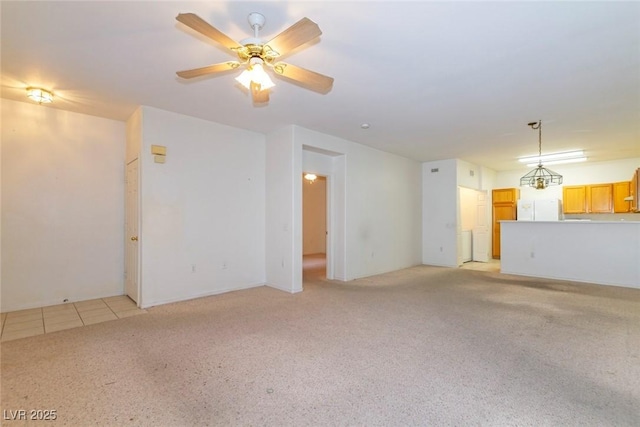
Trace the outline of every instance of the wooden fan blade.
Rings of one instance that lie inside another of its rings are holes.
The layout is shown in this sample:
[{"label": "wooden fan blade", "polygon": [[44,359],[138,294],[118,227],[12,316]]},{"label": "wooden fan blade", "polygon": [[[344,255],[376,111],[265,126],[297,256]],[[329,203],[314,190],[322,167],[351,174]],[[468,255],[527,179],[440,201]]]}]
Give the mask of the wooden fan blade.
[{"label": "wooden fan blade", "polygon": [[322,33],[317,24],[305,17],[282,32],[265,44],[267,45],[281,56],[303,44],[308,42],[321,35]]},{"label": "wooden fan blade", "polygon": [[295,81],[309,89],[321,93],[326,93],[330,91],[332,87],[334,79],[330,77],[299,67],[281,62],[275,64],[273,68],[276,74]]},{"label": "wooden fan blade", "polygon": [[228,62],[215,64],[200,68],[181,71],[176,73],[179,77],[187,79],[198,77],[209,74],[219,73],[228,71],[233,70],[239,67],[240,63],[233,61]]},{"label": "wooden fan blade", "polygon": [[190,28],[230,49],[242,47],[240,44],[215,28],[198,16],[192,13],[180,13],[176,18],[176,20],[182,23]]}]

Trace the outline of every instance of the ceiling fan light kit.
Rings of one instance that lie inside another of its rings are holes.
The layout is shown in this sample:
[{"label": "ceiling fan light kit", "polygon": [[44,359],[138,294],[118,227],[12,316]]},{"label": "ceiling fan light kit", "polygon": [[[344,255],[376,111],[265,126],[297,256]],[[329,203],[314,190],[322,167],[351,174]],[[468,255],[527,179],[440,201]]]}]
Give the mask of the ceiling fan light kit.
[{"label": "ceiling fan light kit", "polygon": [[541,190],[546,188],[550,185],[560,185],[563,181],[562,175],[543,167],[542,163],[541,144],[541,133],[542,121],[540,120],[537,122],[531,122],[527,124],[534,130],[539,130],[539,162],[536,168],[525,175],[520,180],[520,186],[527,186]]},{"label": "ceiling fan light kit", "polygon": [[274,87],[275,85],[263,68],[263,60],[257,57],[252,57],[249,61],[248,67],[235,79],[246,88],[251,90],[251,83],[254,83],[260,86],[260,90],[265,90]]},{"label": "ceiling fan light kit", "polygon": [[320,36],[322,33],[317,24],[307,18],[303,18],[266,43],[262,42],[259,37],[259,32],[265,24],[265,18],[261,13],[254,12],[248,15],[248,21],[254,33],[252,37],[238,43],[215,28],[193,13],[181,13],[175,18],[181,23],[224,46],[237,56],[238,60],[215,64],[200,68],[176,72],[179,77],[187,79],[229,71],[245,64],[246,68],[236,80],[249,90],[254,102],[268,102],[269,89],[275,86],[264,68],[272,70],[276,76],[281,76],[296,82],[306,88],[319,93],[326,93],[331,90],[333,83],[333,78],[283,62],[276,62],[277,59],[304,44]]}]

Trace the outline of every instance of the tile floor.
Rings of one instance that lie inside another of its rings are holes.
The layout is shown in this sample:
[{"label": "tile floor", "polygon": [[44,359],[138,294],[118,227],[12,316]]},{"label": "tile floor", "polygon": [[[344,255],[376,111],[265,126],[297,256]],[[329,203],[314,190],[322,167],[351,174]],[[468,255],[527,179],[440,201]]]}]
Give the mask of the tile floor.
[{"label": "tile floor", "polygon": [[496,272],[500,272],[500,260],[496,259],[490,259],[489,262],[483,263],[485,262],[476,262],[474,261],[465,263],[460,267],[465,269],[485,271]]},{"label": "tile floor", "polygon": [[0,341],[6,341],[83,326],[145,313],[146,311],[137,307],[134,301],[125,295],[105,298],[17,311],[0,314]]}]

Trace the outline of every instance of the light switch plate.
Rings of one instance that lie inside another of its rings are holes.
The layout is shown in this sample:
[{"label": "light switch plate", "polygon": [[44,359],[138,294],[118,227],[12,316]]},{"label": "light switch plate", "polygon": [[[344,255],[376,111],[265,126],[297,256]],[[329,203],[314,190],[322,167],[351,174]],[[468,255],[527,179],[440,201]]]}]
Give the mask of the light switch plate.
[{"label": "light switch plate", "polygon": [[164,164],[166,161],[166,157],[161,155],[155,155],[154,157],[154,161],[155,163],[159,163]]}]

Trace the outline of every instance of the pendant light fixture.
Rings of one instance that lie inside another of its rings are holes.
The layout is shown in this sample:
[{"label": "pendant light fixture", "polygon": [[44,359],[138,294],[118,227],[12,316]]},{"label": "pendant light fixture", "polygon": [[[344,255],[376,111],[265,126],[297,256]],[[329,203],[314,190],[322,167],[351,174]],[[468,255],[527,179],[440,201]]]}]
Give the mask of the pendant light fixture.
[{"label": "pendant light fixture", "polygon": [[543,167],[542,163],[541,140],[541,135],[542,121],[540,120],[537,122],[532,122],[527,124],[533,129],[539,131],[539,158],[538,165],[536,168],[525,175],[520,179],[520,186],[529,186],[536,189],[544,189],[551,185],[560,185],[563,181],[563,177],[555,172]]}]

